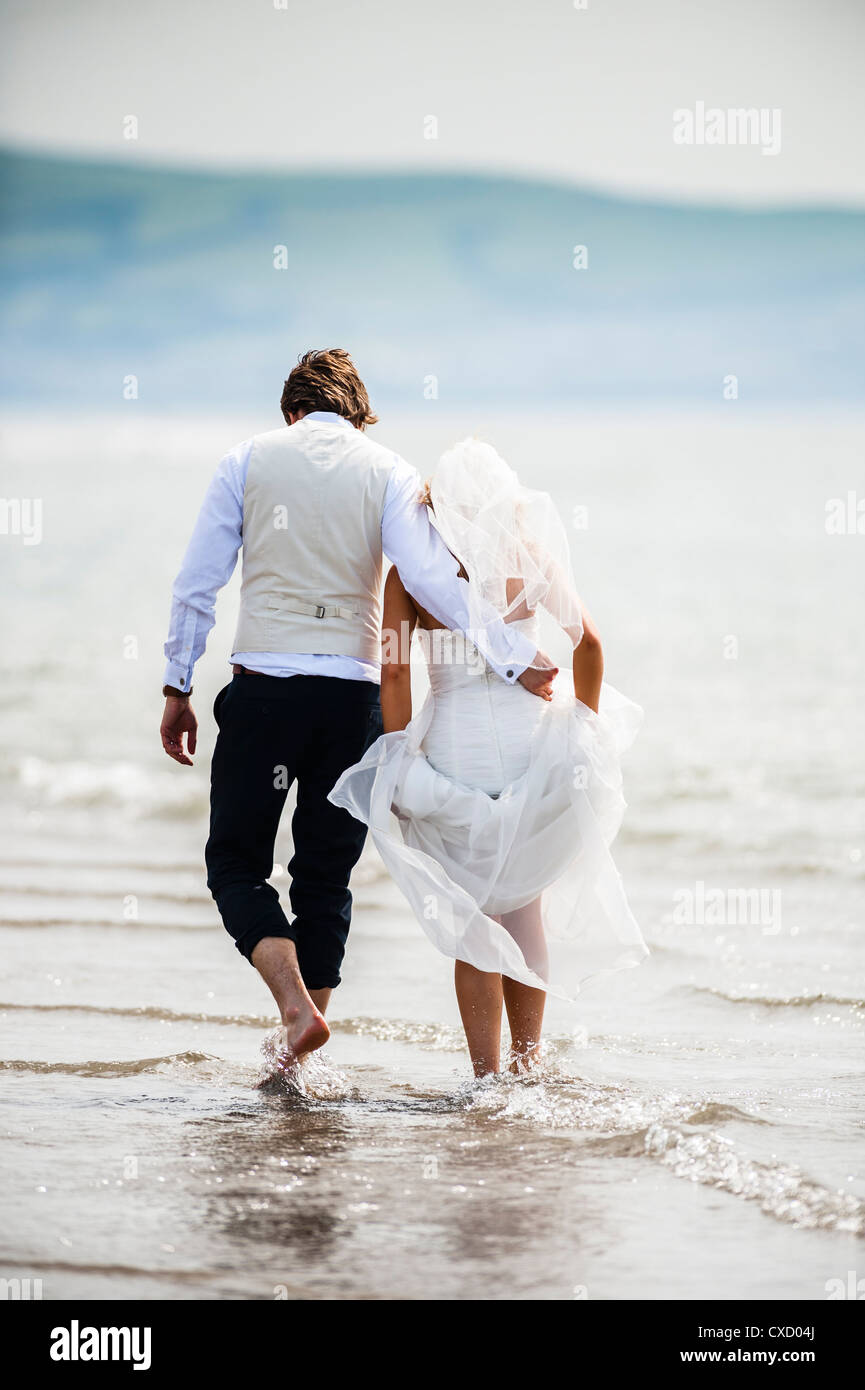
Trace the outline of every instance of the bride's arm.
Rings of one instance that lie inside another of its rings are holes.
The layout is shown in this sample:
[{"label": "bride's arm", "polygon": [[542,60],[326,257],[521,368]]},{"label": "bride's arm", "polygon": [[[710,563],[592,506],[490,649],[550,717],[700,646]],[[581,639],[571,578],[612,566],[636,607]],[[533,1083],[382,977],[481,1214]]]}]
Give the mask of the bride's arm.
[{"label": "bride's arm", "polygon": [[560,625],[574,644],[573,661],[573,679],[575,695],[584,704],[597,713],[604,670],[603,653],[599,633],[588,612],[582,604],[561,564],[553,562],[548,569],[547,576],[551,582],[544,606]]},{"label": "bride's arm", "polygon": [[395,565],[389,572],[385,583],[382,628],[382,662],[381,703],[384,733],[388,733],[404,729],[411,720],[412,714],[410,659],[411,638],[418,616],[414,603],[403,585]]},{"label": "bride's arm", "polygon": [[575,696],[597,713],[604,670],[603,653],[599,634],[586,609],[582,607],[582,636],[573,653],[573,677]]}]

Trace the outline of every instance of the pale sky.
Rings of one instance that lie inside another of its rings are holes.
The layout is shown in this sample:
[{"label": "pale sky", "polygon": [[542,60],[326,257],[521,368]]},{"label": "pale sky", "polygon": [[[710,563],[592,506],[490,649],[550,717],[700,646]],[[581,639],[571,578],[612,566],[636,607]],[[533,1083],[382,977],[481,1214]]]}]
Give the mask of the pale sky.
[{"label": "pale sky", "polygon": [[[2,0],[0,140],[19,147],[153,162],[249,169],[467,169],[532,175],[624,192],[693,200],[753,203],[819,202],[865,206],[865,0],[589,0],[581,10],[571,0],[147,0]],[[774,157],[753,146],[680,146],[672,140],[673,110],[707,106],[780,109],[781,149]],[[139,140],[123,140],[123,118],[137,117]],[[424,139],[424,120],[437,120],[438,139]]]}]

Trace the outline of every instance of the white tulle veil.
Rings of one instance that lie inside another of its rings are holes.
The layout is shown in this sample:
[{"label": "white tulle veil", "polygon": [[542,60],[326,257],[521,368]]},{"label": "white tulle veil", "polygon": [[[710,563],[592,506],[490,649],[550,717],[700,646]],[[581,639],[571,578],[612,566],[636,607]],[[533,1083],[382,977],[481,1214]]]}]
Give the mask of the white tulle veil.
[{"label": "white tulle veil", "polygon": [[467,575],[472,628],[486,625],[482,604],[490,604],[506,622],[518,621],[542,606],[577,646],[582,636],[581,608],[572,574],[568,541],[563,522],[549,494],[522,486],[515,472],[490,444],[469,437],[443,453],[429,485],[433,522],[450,550],[461,563]]}]

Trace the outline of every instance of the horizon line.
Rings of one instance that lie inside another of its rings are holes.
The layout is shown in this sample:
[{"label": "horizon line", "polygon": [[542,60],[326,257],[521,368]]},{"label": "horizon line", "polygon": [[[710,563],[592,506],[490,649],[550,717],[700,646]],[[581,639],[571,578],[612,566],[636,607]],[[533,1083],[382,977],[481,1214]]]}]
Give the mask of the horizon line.
[{"label": "horizon line", "polygon": [[657,208],[760,215],[794,213],[865,214],[865,203],[793,198],[765,200],[728,196],[702,198],[662,191],[644,192],[587,181],[575,181],[545,173],[500,170],[489,166],[459,165],[423,169],[413,165],[393,164],[346,165],[313,163],[278,166],[271,164],[198,163],[184,158],[173,159],[137,151],[127,160],[119,153],[30,145],[0,138],[0,157],[109,169],[120,172],[137,171],[206,179],[269,179],[277,181],[299,178],[366,181],[376,179],[431,181],[456,180],[531,186],[592,197],[600,201]]}]

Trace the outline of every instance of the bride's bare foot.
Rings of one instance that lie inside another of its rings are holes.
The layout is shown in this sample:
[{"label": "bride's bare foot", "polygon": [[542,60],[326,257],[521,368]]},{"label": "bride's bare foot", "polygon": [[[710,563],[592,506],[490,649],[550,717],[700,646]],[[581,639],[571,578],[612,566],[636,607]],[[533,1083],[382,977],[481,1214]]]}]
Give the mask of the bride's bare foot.
[{"label": "bride's bare foot", "polygon": [[540,1044],[526,1049],[512,1049],[509,1060],[508,1067],[509,1071],[516,1075],[526,1074],[533,1069],[540,1059]]}]

